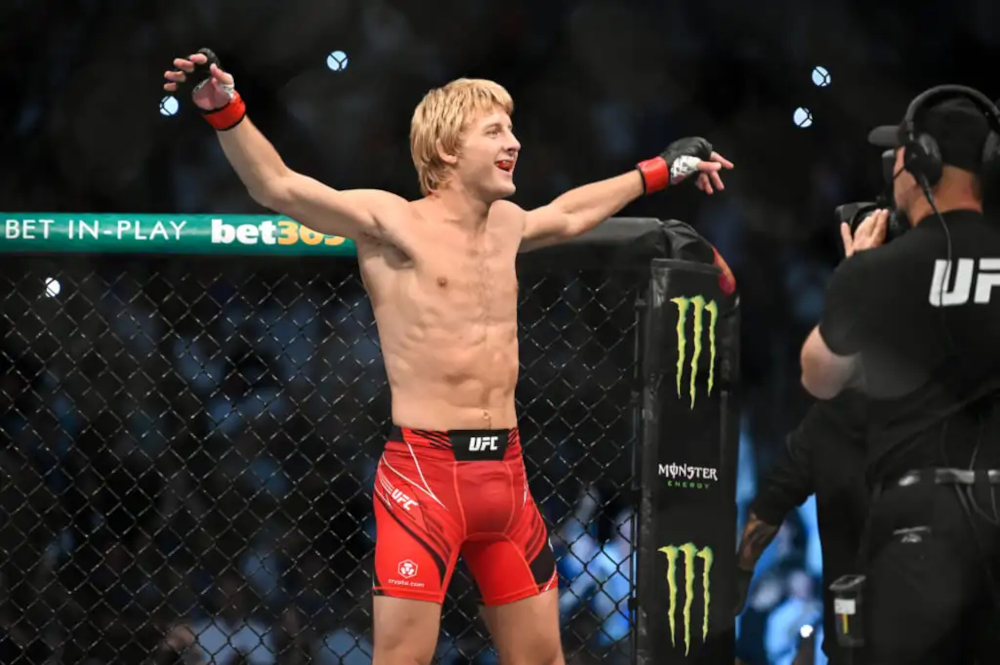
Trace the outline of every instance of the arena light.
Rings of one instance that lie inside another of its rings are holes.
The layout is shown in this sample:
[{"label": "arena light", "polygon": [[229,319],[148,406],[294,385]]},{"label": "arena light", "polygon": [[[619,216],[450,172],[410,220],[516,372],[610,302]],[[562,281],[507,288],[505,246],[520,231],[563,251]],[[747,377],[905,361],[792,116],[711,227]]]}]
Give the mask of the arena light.
[{"label": "arena light", "polygon": [[829,70],[822,66],[817,65],[812,72],[812,82],[818,87],[826,87],[831,84],[832,80]]},{"label": "arena light", "polygon": [[174,116],[179,111],[179,102],[176,97],[169,95],[162,98],[159,105],[160,114],[166,117]]},{"label": "arena light", "polygon": [[347,68],[348,64],[348,55],[343,51],[337,50],[330,53],[327,58],[327,66],[332,71],[341,71]]},{"label": "arena light", "polygon": [[45,285],[45,292],[48,297],[54,297],[58,295],[61,291],[61,286],[59,281],[54,278],[46,278],[44,283]]},{"label": "arena light", "polygon": [[804,107],[798,107],[793,114],[793,120],[796,125],[801,128],[809,128],[813,123],[813,117],[811,111]]}]

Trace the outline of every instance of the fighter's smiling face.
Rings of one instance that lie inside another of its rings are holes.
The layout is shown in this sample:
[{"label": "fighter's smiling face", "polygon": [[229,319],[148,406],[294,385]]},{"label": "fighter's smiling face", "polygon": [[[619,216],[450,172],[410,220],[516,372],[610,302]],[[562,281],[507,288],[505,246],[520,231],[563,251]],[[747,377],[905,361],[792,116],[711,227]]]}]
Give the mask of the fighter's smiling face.
[{"label": "fighter's smiling face", "polygon": [[502,110],[495,108],[488,112],[478,114],[469,121],[464,131],[458,160],[456,166],[456,174],[467,188],[491,200],[507,197],[514,193],[513,173],[521,146],[514,134],[510,116]]}]

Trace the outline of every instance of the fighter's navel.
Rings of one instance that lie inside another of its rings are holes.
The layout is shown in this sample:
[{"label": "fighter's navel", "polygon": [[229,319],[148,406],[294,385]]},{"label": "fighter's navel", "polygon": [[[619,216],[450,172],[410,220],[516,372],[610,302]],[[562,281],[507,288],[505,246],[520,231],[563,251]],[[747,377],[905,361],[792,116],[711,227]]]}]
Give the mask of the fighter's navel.
[{"label": "fighter's navel", "polygon": [[448,282],[447,278],[442,276],[437,278],[437,283],[439,287],[444,288],[447,286]]}]

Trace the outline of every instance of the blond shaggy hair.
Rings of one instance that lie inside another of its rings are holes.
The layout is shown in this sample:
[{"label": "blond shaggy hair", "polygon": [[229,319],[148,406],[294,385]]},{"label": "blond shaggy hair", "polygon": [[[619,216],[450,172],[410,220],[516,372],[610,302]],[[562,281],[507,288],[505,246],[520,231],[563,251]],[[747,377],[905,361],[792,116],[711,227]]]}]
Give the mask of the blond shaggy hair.
[{"label": "blond shaggy hair", "polygon": [[437,146],[437,140],[446,154],[458,154],[462,135],[475,115],[480,112],[489,113],[499,108],[509,115],[513,114],[513,102],[509,93],[500,85],[490,80],[461,78],[428,92],[414,111],[411,123],[410,140],[411,155],[418,174],[421,191],[425,196],[444,186],[448,176],[448,166],[440,157]]}]

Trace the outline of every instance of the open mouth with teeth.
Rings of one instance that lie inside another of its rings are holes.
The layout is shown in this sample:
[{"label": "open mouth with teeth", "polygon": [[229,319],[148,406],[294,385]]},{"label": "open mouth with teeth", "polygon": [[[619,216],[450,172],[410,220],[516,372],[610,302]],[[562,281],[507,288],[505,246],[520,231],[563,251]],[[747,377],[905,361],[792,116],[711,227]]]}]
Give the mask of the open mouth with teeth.
[{"label": "open mouth with teeth", "polygon": [[514,165],[514,160],[501,160],[496,163],[497,168],[501,170],[509,173],[513,171]]}]

